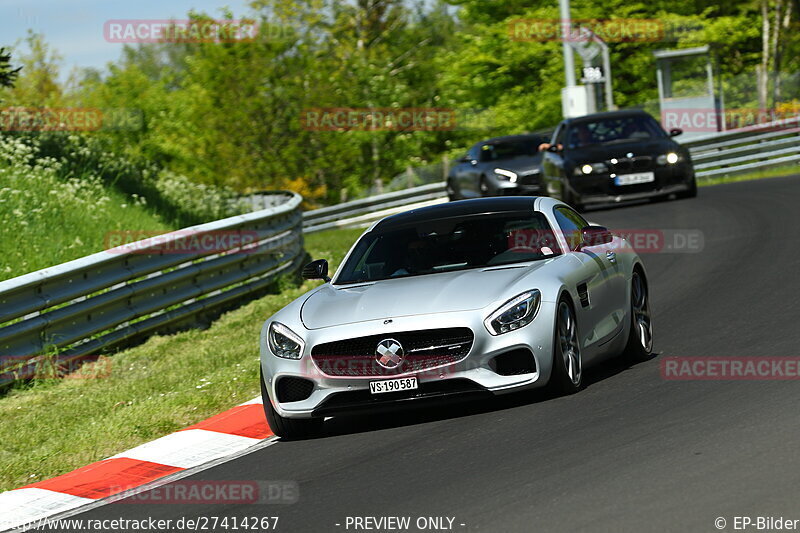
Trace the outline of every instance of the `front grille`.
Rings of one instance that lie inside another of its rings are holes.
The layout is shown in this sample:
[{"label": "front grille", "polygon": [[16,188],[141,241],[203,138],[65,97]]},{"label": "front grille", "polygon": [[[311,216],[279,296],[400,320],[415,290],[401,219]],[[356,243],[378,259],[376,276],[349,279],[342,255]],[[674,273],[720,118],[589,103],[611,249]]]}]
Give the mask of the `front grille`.
[{"label": "front grille", "polygon": [[[426,370],[460,361],[468,355],[474,340],[474,336],[470,328],[445,328],[438,329],[380,334],[320,344],[312,347],[311,358],[324,374],[336,377],[353,377],[390,376]],[[396,368],[386,368],[378,363],[377,349],[379,342],[391,338],[401,344],[404,352],[401,362]]]},{"label": "front grille", "polygon": [[610,164],[610,169],[612,173],[621,174],[632,172],[648,171],[653,170],[653,158],[650,156],[636,156],[632,158],[619,158],[616,164]]},{"label": "front grille", "polygon": [[306,379],[291,377],[283,377],[278,380],[277,385],[277,398],[280,403],[300,401],[309,398],[313,390],[314,385],[312,381]]},{"label": "front grille", "polygon": [[519,185],[540,185],[540,174],[538,170],[534,170],[520,173],[516,183]]}]

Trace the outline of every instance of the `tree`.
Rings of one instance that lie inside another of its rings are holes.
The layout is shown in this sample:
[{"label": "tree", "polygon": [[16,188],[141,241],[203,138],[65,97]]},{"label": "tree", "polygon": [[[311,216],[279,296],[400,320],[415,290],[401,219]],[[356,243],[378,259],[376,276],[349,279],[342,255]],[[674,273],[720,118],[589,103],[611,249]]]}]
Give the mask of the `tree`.
[{"label": "tree", "polygon": [[[793,0],[760,0],[761,25],[762,29],[762,43],[761,60],[758,72],[758,91],[760,108],[774,110],[781,97],[781,81],[780,77],[783,57],[786,46],[786,37],[791,25],[793,14]],[[771,101],[768,101],[769,81],[772,81]]]},{"label": "tree", "polygon": [[13,87],[7,92],[9,103],[13,105],[32,107],[40,107],[57,106],[61,104],[64,92],[59,82],[59,76],[61,56],[46,43],[42,35],[29,30],[25,42],[27,50],[19,55],[19,60],[22,65],[21,75],[15,81]]},{"label": "tree", "polygon": [[12,68],[10,62],[11,58],[11,54],[4,49],[0,47],[0,87],[4,87],[8,88],[13,87],[15,81],[22,67]]}]

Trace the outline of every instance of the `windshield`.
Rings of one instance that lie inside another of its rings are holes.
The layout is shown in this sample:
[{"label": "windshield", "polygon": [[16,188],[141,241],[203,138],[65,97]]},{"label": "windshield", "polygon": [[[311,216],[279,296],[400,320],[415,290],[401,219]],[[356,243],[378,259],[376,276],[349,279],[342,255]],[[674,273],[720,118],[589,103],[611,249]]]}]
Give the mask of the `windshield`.
[{"label": "windshield", "polygon": [[545,217],[540,213],[504,213],[500,215],[477,215],[427,221],[419,225],[373,231],[363,236],[346,262],[336,280],[337,284],[357,283],[467,269],[497,266],[543,259],[560,253],[555,237]]},{"label": "windshield", "polygon": [[512,141],[507,141],[485,144],[481,148],[481,161],[494,161],[508,159],[523,156],[534,156],[538,154],[538,148],[543,139],[532,138],[524,139]]},{"label": "windshield", "polygon": [[581,122],[570,127],[568,138],[568,148],[577,148],[588,145],[609,143],[617,141],[646,140],[665,137],[666,135],[659,125],[652,117],[638,115],[629,117],[611,118],[589,122]]}]

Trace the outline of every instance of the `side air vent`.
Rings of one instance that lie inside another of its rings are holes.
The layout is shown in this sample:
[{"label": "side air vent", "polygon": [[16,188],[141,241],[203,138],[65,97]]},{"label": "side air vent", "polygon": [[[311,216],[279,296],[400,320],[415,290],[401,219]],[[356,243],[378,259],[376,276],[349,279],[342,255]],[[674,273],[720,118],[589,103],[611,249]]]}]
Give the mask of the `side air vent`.
[{"label": "side air vent", "polygon": [[581,305],[581,306],[585,308],[589,306],[590,304],[588,292],[588,288],[587,283],[582,283],[577,285],[577,289]]}]

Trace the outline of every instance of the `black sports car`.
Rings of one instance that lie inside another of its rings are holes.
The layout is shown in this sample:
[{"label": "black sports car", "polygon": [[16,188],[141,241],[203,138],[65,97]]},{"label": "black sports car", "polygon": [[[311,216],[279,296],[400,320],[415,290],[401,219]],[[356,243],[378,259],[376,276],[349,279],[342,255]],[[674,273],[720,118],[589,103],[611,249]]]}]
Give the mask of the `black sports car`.
[{"label": "black sports car", "polygon": [[449,172],[447,182],[447,189],[450,200],[491,196],[518,195],[536,195],[540,193],[540,167],[542,159],[539,147],[544,140],[543,136],[534,134],[521,134],[494,138],[476,143],[468,151]]},{"label": "black sports car", "polygon": [[644,111],[633,110],[599,113],[562,121],[554,132],[551,144],[544,144],[545,153],[542,168],[543,193],[557,198],[580,209],[588,205],[646,198],[665,198],[672,194],[682,197],[695,197],[697,192],[694,170],[688,150],[671,139],[683,132],[679,129],[671,129],[668,135],[656,120]]}]

